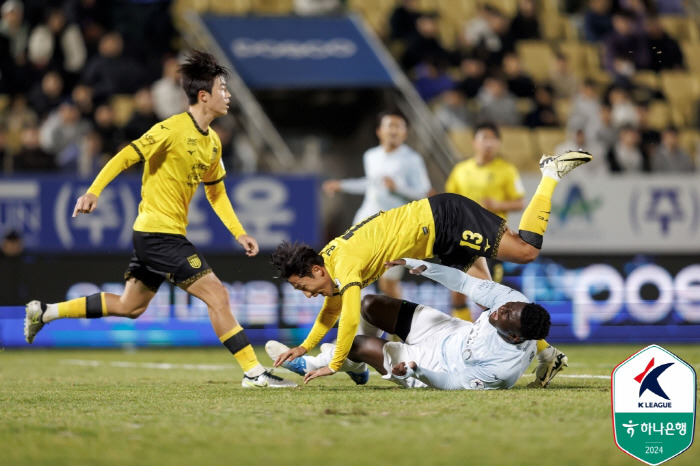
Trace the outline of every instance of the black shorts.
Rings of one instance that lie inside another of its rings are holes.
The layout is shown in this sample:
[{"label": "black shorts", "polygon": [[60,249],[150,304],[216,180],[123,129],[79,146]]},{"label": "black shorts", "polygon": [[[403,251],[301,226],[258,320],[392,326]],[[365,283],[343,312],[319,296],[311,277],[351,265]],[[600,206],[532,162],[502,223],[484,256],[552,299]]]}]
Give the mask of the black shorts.
[{"label": "black shorts", "polygon": [[197,252],[196,248],[182,235],[158,233],[149,233],[134,231],[133,236],[134,252],[129,266],[125,274],[125,280],[133,277],[143,282],[146,287],[155,292],[166,278],[178,286],[187,285],[193,282],[212,271],[203,256]]},{"label": "black shorts", "polygon": [[442,264],[466,271],[470,268],[479,256],[495,259],[501,239],[506,229],[506,221],[500,217],[482,207],[472,200],[457,194],[446,193],[436,195],[428,198],[432,210],[435,227],[435,242],[433,248],[434,255],[440,258]]}]

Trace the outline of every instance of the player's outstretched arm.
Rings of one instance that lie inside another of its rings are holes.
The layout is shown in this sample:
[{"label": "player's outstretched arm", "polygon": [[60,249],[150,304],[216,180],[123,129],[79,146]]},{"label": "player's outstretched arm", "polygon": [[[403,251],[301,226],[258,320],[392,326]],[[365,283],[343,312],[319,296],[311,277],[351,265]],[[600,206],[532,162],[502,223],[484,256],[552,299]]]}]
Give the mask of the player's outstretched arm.
[{"label": "player's outstretched arm", "polygon": [[403,379],[411,377],[419,380],[432,388],[444,390],[458,390],[464,388],[461,382],[461,378],[454,374],[443,372],[436,372],[421,368],[413,360],[407,364],[403,362],[392,367],[392,373],[396,378]]},{"label": "player's outstretched arm", "polygon": [[72,217],[76,217],[79,213],[88,214],[94,211],[97,207],[97,203],[99,196],[106,186],[118,175],[124,170],[143,159],[135,148],[136,147],[132,144],[126,147],[118,153],[104,166],[95,179],[85,195],[78,198]]}]

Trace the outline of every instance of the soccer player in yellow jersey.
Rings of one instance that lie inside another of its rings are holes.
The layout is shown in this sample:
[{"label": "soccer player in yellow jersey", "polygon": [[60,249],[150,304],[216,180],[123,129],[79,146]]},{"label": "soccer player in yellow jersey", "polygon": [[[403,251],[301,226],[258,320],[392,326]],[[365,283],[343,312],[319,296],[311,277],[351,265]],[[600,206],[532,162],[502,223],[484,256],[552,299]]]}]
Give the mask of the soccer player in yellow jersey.
[{"label": "soccer player in yellow jersey", "polygon": [[[401,258],[426,258],[438,256],[443,264],[464,270],[478,278],[488,278],[488,271],[485,267],[485,256],[517,263],[529,263],[538,257],[551,208],[551,197],[561,177],[576,167],[593,159],[589,153],[571,151],[555,157],[543,156],[540,162],[543,178],[521,221],[519,232],[514,232],[507,227],[504,220],[465,197],[450,193],[440,194],[371,216],[354,226],[341,236],[333,240],[318,253],[305,244],[283,242],[271,256],[271,264],[277,268],[279,275],[308,297],[325,296],[325,302],[311,331],[302,344],[279,355],[275,362],[276,366],[304,355],[319,342],[340,318],[337,342],[333,358],[329,365],[306,374],[305,383],[317,377],[333,374],[343,366],[351,347],[360,319],[361,289],[377,280],[391,260]],[[561,368],[554,365],[548,365],[546,377]]]},{"label": "soccer player in yellow jersey", "polygon": [[225,172],[221,158],[222,152],[220,138],[209,126],[214,119],[227,113],[230,94],[226,87],[227,70],[218,63],[214,56],[205,52],[192,51],[181,68],[182,85],[189,101],[189,112],[176,115],[157,124],[141,137],[114,156],[98,175],[86,193],[77,200],[73,216],[90,213],[96,210],[101,192],[120,172],[136,163],[143,162],[142,197],[133,233],[134,253],[125,275],[126,285],[122,296],[104,292],[62,303],[47,304],[32,300],[26,307],[25,338],[30,344],[45,324],[60,318],[95,318],[114,316],[135,319],[144,313],[163,281],[167,279],[207,304],[213,328],[222,343],[240,363],[244,372],[243,387],[290,387],[296,384],[273,375],[260,365],[243,328],[237,322],[231,311],[228,292],[196,249],[185,237],[189,204],[199,185],[204,184],[206,195],[214,210],[250,257],[260,252],[256,240],[248,235],[238,220],[227,195],[224,183]]},{"label": "soccer player in yellow jersey", "polygon": [[[512,164],[497,156],[500,146],[500,134],[497,126],[492,123],[482,123],[474,127],[474,156],[456,165],[447,179],[445,186],[445,192],[459,194],[473,200],[483,207],[506,220],[509,212],[522,210],[525,206],[524,199],[525,192],[517,168]],[[452,290],[452,316],[471,321],[471,312],[466,302],[466,296]],[[494,260],[491,264],[491,271],[494,281],[498,282],[502,280],[503,266]]]}]

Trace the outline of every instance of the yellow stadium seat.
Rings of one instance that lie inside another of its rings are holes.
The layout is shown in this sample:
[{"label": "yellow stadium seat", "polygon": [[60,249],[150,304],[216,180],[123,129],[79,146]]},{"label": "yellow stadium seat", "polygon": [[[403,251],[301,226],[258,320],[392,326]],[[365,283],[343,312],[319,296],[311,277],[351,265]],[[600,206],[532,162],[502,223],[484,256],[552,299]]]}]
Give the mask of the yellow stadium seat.
[{"label": "yellow stadium seat", "polygon": [[248,13],[251,8],[250,0],[209,0],[209,8],[212,13],[224,15],[243,15]]},{"label": "yellow stadium seat", "polygon": [[114,113],[114,122],[117,127],[123,127],[130,119],[134,110],[134,99],[132,95],[114,95],[111,99],[110,103]]},{"label": "yellow stadium seat", "polygon": [[530,98],[518,98],[516,102],[516,106],[517,110],[520,115],[525,115],[533,110],[534,101]]},{"label": "yellow stadium seat", "polygon": [[0,111],[1,113],[4,109],[8,108],[11,100],[9,95],[5,94],[0,94]]},{"label": "yellow stadium seat", "polygon": [[559,154],[554,154],[554,148],[561,143],[566,141],[566,131],[562,128],[537,128],[534,132],[540,154],[557,155]]},{"label": "yellow stadium seat", "polygon": [[173,4],[172,9],[173,7],[176,11],[183,12],[189,9],[195,10],[196,12],[201,13],[206,12],[209,7],[209,0],[176,0]]},{"label": "yellow stadium seat", "polygon": [[697,157],[700,141],[700,132],[695,129],[685,129],[680,131],[679,138],[680,146],[687,152],[691,159],[695,159],[696,169],[700,167],[698,167],[698,162],[700,162]]},{"label": "yellow stadium seat", "polygon": [[659,75],[655,71],[647,70],[637,71],[634,75],[632,79],[634,83],[648,87],[655,90],[659,89],[660,85],[659,80]]},{"label": "yellow stadium seat", "polygon": [[441,17],[439,20],[439,39],[442,45],[448,50],[455,50],[457,46],[458,42],[458,35],[461,31],[458,25],[453,21],[448,18]]},{"label": "yellow stadium seat", "polygon": [[554,57],[554,53],[548,43],[544,41],[535,41],[525,40],[517,43],[516,48],[519,56],[523,64],[524,69],[532,76],[535,81],[541,82],[549,80],[551,64]]},{"label": "yellow stadium seat", "polygon": [[540,29],[543,39],[550,40],[560,40],[564,35],[564,18],[559,15],[559,12],[553,11],[545,11],[539,15],[539,21]]},{"label": "yellow stadium seat", "polygon": [[554,105],[555,111],[559,119],[559,121],[563,122],[568,121],[572,111],[572,99],[563,98],[561,99],[555,99]]},{"label": "yellow stadium seat", "polygon": [[452,130],[448,132],[450,138],[455,145],[459,150],[464,157],[468,158],[474,155],[473,142],[473,129],[464,129],[462,130]]},{"label": "yellow stadium seat", "polygon": [[524,127],[502,127],[500,130],[502,143],[500,153],[504,159],[514,164],[522,172],[539,171],[539,165],[538,163],[540,156],[536,150],[532,135],[529,129]]},{"label": "yellow stadium seat", "polygon": [[584,47],[586,58],[586,67],[589,73],[599,71],[597,70],[602,70],[601,63],[601,55],[602,51],[601,46],[597,46],[592,44],[585,44]]},{"label": "yellow stadium seat", "polygon": [[671,110],[669,106],[666,102],[659,101],[655,101],[650,104],[648,111],[648,126],[653,129],[660,131],[671,125]]},{"label": "yellow stadium seat", "polygon": [[476,15],[476,2],[472,1],[458,0],[437,0],[437,5],[441,18],[449,18],[461,29],[467,21]]},{"label": "yellow stadium seat", "polygon": [[434,12],[438,11],[438,1],[436,0],[418,0],[417,2],[418,6],[418,10],[422,12]]},{"label": "yellow stadium seat", "polygon": [[251,0],[251,12],[258,14],[269,15],[284,15],[292,13],[294,8],[294,4],[293,0]]},{"label": "yellow stadium seat", "polygon": [[698,48],[698,44],[688,41],[684,41],[680,44],[686,66],[693,73],[700,73],[700,54]]},{"label": "yellow stadium seat", "polygon": [[661,73],[661,79],[662,89],[666,97],[674,103],[680,101],[695,100],[700,94],[700,84],[694,76],[686,72],[680,71],[665,71]]},{"label": "yellow stadium seat", "polygon": [[[483,0],[478,3],[491,5],[496,8],[508,17],[512,17],[516,15],[517,11],[517,0]],[[474,1],[472,0],[462,0],[465,1]]]},{"label": "yellow stadium seat", "polygon": [[567,41],[565,42],[561,42],[558,46],[559,52],[563,55],[567,57],[570,70],[580,78],[582,78],[587,75],[588,66],[587,63],[587,49],[582,43],[571,41]]},{"label": "yellow stadium seat", "polygon": [[700,35],[698,32],[698,27],[691,18],[687,18],[676,16],[661,16],[659,19],[664,29],[670,36],[679,41],[690,41],[696,43],[700,41]]},{"label": "yellow stadium seat", "polygon": [[567,17],[562,17],[562,27],[563,31],[564,39],[568,41],[579,41],[579,32],[576,23],[572,19]]}]

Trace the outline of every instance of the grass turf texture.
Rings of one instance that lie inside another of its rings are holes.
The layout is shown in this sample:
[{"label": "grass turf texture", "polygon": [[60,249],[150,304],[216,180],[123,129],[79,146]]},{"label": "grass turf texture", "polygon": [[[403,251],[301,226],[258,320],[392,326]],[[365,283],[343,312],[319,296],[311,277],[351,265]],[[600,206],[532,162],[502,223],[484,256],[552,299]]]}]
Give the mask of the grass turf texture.
[{"label": "grass turf texture", "polygon": [[[534,377],[528,373],[511,391],[444,392],[433,390],[403,390],[373,374],[368,385],[359,388],[344,374],[318,379],[306,386],[291,390],[243,389],[240,384],[242,373],[231,356],[221,348],[203,349],[165,349],[130,352],[115,350],[6,350],[0,353],[0,465],[169,465],[260,464],[338,465],[387,464],[414,465],[440,464],[597,465],[626,465],[641,464],[616,448],[612,435],[609,379],[557,377],[549,390],[531,390],[523,388]],[[583,346],[559,347],[568,354],[572,366],[562,374],[609,375],[616,364],[641,348],[637,346]],[[697,368],[700,364],[700,346],[670,346],[666,347]],[[700,446],[696,444],[670,463],[677,466],[700,464]],[[177,365],[165,371],[146,363],[169,363]],[[93,366],[76,366],[75,359],[95,361]],[[301,382],[301,378],[286,371],[280,375]],[[268,357],[258,348],[260,360],[269,365]],[[198,369],[184,364],[209,364]]]}]

